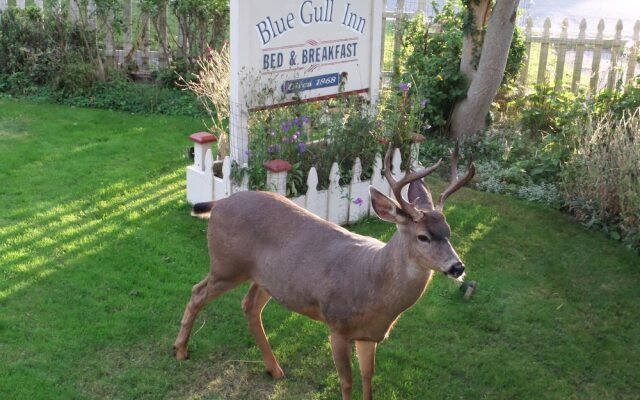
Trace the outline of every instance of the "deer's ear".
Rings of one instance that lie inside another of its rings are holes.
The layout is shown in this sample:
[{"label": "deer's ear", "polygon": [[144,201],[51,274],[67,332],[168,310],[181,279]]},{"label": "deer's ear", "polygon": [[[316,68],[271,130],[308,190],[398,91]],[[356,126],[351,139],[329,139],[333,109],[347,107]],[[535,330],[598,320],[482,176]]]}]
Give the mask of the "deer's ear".
[{"label": "deer's ear", "polygon": [[372,185],[369,188],[372,207],[379,218],[385,221],[397,224],[405,224],[411,221],[411,219],[400,207],[396,202],[376,189]]},{"label": "deer's ear", "polygon": [[434,209],[432,198],[426,186],[421,179],[419,179],[410,183],[408,190],[408,198],[409,202],[414,203],[418,209],[426,210],[432,210]]}]

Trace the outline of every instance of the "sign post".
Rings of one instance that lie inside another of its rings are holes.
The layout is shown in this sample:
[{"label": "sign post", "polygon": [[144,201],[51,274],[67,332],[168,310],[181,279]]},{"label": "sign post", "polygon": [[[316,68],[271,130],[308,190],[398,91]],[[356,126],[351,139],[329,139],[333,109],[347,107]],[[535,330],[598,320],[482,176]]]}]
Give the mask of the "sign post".
[{"label": "sign post", "polygon": [[231,107],[230,130],[230,157],[241,165],[247,161],[248,147],[248,115],[249,111],[290,104],[300,101],[317,101],[341,95],[356,94],[367,95],[373,104],[377,101],[379,91],[383,0],[230,0]]}]

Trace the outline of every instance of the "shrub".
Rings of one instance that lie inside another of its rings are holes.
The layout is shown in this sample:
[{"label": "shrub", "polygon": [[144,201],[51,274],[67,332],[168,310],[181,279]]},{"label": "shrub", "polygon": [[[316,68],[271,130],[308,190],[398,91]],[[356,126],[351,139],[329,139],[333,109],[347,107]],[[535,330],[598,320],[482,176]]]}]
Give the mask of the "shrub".
[{"label": "shrub", "polygon": [[380,134],[384,137],[383,142],[388,143],[390,142],[394,148],[399,148],[402,156],[402,170],[406,169],[410,163],[410,147],[415,138],[416,134],[422,133],[429,129],[426,116],[429,103],[427,99],[420,99],[411,83],[400,82],[397,87],[389,89],[383,92],[378,106],[378,126],[381,130]]},{"label": "shrub", "polygon": [[154,113],[170,115],[181,115],[199,117],[206,117],[206,112],[199,104],[195,96],[191,92],[165,88],[152,84],[136,84],[122,80],[97,84],[84,92],[71,96],[59,96],[56,101],[63,104],[86,107],[106,109],[136,113]]},{"label": "shrub", "polygon": [[597,116],[603,116],[610,113],[617,118],[621,118],[626,113],[632,112],[640,106],[640,76],[635,81],[623,88],[618,88],[615,90],[604,90],[598,94],[593,101],[592,109],[594,114]]},{"label": "shrub", "polygon": [[534,92],[515,101],[516,108],[520,110],[520,123],[523,130],[527,131],[533,135],[540,135],[541,137],[549,133],[558,133],[569,129],[578,126],[579,122],[586,117],[588,104],[584,98],[577,96],[569,91],[558,91],[551,87],[542,85],[536,85]]},{"label": "shrub", "polygon": [[545,203],[549,205],[558,205],[561,199],[559,190],[555,184],[542,182],[541,184],[533,184],[520,187],[518,191],[518,197],[530,201]]},{"label": "shrub", "polygon": [[[4,11],[0,24],[0,75],[5,74],[11,81],[1,89],[6,92],[17,95],[29,94],[36,86],[49,86],[59,90],[70,92],[89,87],[99,79],[92,61],[92,55],[98,52],[96,42],[85,42],[82,38],[95,36],[95,32],[69,22],[67,13],[54,8],[44,13],[39,8],[31,6],[24,9],[11,8]],[[10,77],[18,73],[16,77]]]},{"label": "shrub", "polygon": [[621,240],[631,247],[640,248],[640,107],[632,113],[624,111],[620,117],[616,117],[614,112],[597,117],[583,125],[583,136],[579,139],[573,156],[563,167],[562,181],[564,194],[568,209],[580,220],[589,226],[601,228],[616,240]]},{"label": "shrub", "polygon": [[429,32],[423,15],[419,14],[405,24],[404,29],[399,82],[411,82],[414,87],[414,95],[419,98],[428,100],[425,114],[428,115],[430,125],[439,132],[443,132],[456,101],[466,93],[467,82],[465,77],[459,70],[462,48],[462,16],[456,12],[451,3],[447,3],[441,12],[437,13],[434,22],[440,24],[442,33],[434,34]]},{"label": "shrub", "polygon": [[[95,32],[84,23],[72,23],[64,7],[49,7],[44,14],[38,7],[28,7],[24,9],[12,8],[4,10],[0,23],[0,94],[31,98],[78,106],[101,108],[140,113],[155,113],[188,115],[200,117],[207,116],[191,93],[167,89],[154,85],[135,85],[128,81],[124,69],[114,68],[109,69],[97,60],[99,51]],[[189,64],[174,62],[172,70],[160,71],[156,74],[163,78],[166,84],[174,79],[175,71]],[[110,3],[101,2],[97,5],[96,13],[104,12],[106,7],[111,7]]]},{"label": "shrub", "polygon": [[[173,0],[168,3],[171,11],[177,19],[185,39],[182,46],[178,45],[177,52],[178,57],[191,65],[190,70],[194,68],[198,57],[206,53],[208,48],[219,48],[228,37],[229,5],[229,0]],[[164,1],[154,0],[144,0],[152,9]]]},{"label": "shrub", "polygon": [[230,59],[228,46],[224,45],[220,51],[209,49],[207,54],[198,58],[197,62],[198,70],[197,74],[185,77],[181,75],[179,79],[180,85],[195,94],[210,117],[211,123],[209,128],[218,138],[218,157],[223,158],[229,154],[229,142],[227,132],[230,109]]},{"label": "shrub", "polygon": [[[412,82],[415,88],[415,95],[420,99],[425,99],[429,102],[424,113],[425,123],[427,118],[434,131],[441,134],[445,133],[449,118],[457,101],[466,94],[468,83],[466,78],[460,70],[463,32],[469,28],[465,25],[466,11],[458,2],[447,2],[441,10],[437,10],[433,22],[440,26],[440,33],[428,32],[429,26],[425,24],[424,15],[418,14],[404,25],[403,44],[398,78],[399,82]],[[516,28],[511,45],[504,76],[500,91],[502,97],[514,87],[524,60],[525,53],[524,38]]]}]

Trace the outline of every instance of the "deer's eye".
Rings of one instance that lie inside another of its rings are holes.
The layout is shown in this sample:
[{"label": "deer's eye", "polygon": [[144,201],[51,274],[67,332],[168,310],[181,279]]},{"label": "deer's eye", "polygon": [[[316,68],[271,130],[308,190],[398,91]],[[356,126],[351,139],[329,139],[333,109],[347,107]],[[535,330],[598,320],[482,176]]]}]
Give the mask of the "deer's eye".
[{"label": "deer's eye", "polygon": [[426,242],[426,243],[430,242],[430,239],[425,235],[421,234],[417,236],[418,240],[422,242]]}]

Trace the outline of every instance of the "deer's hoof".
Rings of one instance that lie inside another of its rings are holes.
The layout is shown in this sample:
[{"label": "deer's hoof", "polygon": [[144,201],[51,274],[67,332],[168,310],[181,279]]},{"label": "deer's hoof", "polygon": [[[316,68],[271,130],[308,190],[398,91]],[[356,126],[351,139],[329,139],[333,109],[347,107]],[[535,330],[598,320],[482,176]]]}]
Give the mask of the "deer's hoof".
[{"label": "deer's hoof", "polygon": [[275,367],[271,368],[268,369],[268,373],[275,379],[281,379],[285,377],[285,376],[284,372],[280,366],[276,365]]},{"label": "deer's hoof", "polygon": [[177,360],[181,361],[185,360],[189,358],[188,352],[187,352],[186,348],[178,348],[174,347],[175,356]]}]

